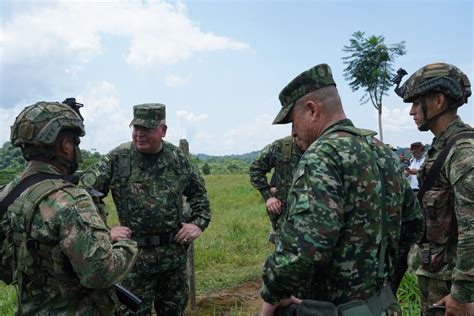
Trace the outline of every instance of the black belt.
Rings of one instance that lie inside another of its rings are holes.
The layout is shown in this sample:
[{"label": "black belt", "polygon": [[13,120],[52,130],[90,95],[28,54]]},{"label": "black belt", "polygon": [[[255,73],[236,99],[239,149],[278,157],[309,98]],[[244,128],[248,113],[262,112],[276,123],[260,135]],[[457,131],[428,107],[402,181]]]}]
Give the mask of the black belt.
[{"label": "black belt", "polygon": [[413,189],[414,192],[418,192],[420,190],[418,189]]},{"label": "black belt", "polygon": [[135,236],[132,239],[136,241],[138,246],[141,247],[148,247],[159,246],[174,243],[175,232],[171,232],[169,233],[153,235],[149,235]]}]

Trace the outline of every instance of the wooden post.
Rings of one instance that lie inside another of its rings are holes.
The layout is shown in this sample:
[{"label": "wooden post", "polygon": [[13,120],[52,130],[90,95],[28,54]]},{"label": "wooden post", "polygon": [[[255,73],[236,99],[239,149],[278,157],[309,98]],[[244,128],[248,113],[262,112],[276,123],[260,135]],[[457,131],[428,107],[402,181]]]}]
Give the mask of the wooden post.
[{"label": "wooden post", "polygon": [[[187,268],[188,276],[189,294],[189,298],[191,306],[191,309],[195,309],[196,303],[196,295],[195,274],[194,251],[194,242],[191,242],[188,249],[188,255]],[[189,145],[186,139],[181,139],[179,143],[179,147],[182,152],[189,158]],[[185,214],[190,212],[189,204],[187,203],[186,199],[183,195],[183,210]]]}]

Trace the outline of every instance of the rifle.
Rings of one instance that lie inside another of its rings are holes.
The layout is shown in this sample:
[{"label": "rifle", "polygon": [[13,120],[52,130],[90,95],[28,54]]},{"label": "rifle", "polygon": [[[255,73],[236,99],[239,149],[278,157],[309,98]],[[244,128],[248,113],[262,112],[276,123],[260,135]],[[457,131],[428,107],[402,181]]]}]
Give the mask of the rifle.
[{"label": "rifle", "polygon": [[114,286],[116,294],[120,302],[128,308],[134,312],[137,312],[142,302],[142,300],[135,295],[124,287],[119,284],[115,284]]},{"label": "rifle", "polygon": [[444,316],[446,311],[446,310],[445,306],[441,305],[429,305],[428,309],[426,313],[426,316]]}]

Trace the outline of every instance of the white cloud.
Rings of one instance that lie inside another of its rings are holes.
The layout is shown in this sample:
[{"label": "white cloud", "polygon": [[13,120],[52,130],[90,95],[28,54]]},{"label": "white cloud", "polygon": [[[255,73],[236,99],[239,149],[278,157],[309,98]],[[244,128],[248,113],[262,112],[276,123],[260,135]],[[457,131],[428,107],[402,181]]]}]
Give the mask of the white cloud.
[{"label": "white cloud", "polygon": [[208,118],[208,114],[197,114],[190,112],[182,110],[180,110],[176,112],[176,114],[177,118],[188,123],[195,124],[200,123],[207,120]]},{"label": "white cloud", "polygon": [[184,77],[173,74],[169,74],[171,75],[167,75],[165,79],[165,85],[169,87],[175,87],[179,85],[183,85],[189,82],[191,78],[191,75]]},{"label": "white cloud", "polygon": [[403,107],[389,107],[387,106],[383,108],[382,117],[382,124],[384,132],[401,132],[405,131],[410,130],[414,127],[414,123],[413,119],[409,114],[410,109],[411,105],[407,105]]},{"label": "white cloud", "polygon": [[10,141],[10,126],[14,123],[16,116],[26,107],[24,106],[20,105],[13,108],[0,108],[0,146],[6,141]]},{"label": "white cloud", "polygon": [[[35,99],[39,97],[47,99],[74,84],[71,79],[81,80],[81,75],[87,76],[89,72],[99,70],[87,68],[101,57],[110,58],[120,58],[123,65],[119,63],[114,67],[123,68],[128,64],[131,69],[154,74],[164,67],[193,58],[199,59],[206,52],[221,50],[242,50],[248,48],[247,44],[202,30],[188,15],[186,5],[179,3],[168,3],[156,0],[145,1],[137,0],[122,1],[86,1],[26,2],[6,18],[2,16],[0,32],[1,66],[1,82],[0,107],[11,107],[18,103],[20,98]],[[189,78],[169,77],[167,85],[185,84]]]},{"label": "white cloud", "polygon": [[249,121],[232,128],[222,130],[217,133],[213,133],[203,124],[196,125],[197,128],[187,130],[187,134],[180,134],[180,137],[175,137],[178,133],[169,134],[169,140],[177,144],[179,138],[187,138],[190,144],[190,151],[193,153],[204,153],[214,155],[236,154],[248,152],[261,149],[266,145],[277,139],[289,135],[291,131],[291,125],[271,125],[274,115],[262,114]]},{"label": "white cloud", "polygon": [[131,132],[129,126],[133,113],[133,108],[122,106],[115,87],[109,82],[104,81],[95,83],[88,83],[84,89],[77,97],[77,101],[86,105],[80,110],[84,118],[86,131],[86,135],[83,139],[81,146],[86,149],[94,148],[103,154],[122,143],[131,139]]},{"label": "white cloud", "polygon": [[204,32],[188,17],[186,7],[180,3],[175,4],[158,1],[143,2],[136,0],[130,1],[98,2],[82,2],[62,1],[48,5],[44,3],[36,6],[32,10],[20,13],[10,20],[3,23],[0,38],[2,49],[2,62],[11,63],[27,60],[39,60],[56,57],[70,60],[74,63],[85,64],[95,57],[103,53],[103,36],[108,35],[129,39],[130,43],[125,60],[131,65],[138,68],[158,67],[190,58],[194,53],[218,50],[239,50],[249,48],[246,44],[225,37]]}]

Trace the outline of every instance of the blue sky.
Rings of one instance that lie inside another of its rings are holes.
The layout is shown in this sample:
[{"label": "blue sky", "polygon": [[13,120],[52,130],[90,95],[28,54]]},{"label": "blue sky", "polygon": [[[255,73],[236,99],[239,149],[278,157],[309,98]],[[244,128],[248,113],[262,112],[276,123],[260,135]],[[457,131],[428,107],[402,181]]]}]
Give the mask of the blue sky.
[{"label": "blue sky", "polygon": [[[182,138],[188,138],[191,152],[218,155],[250,152],[290,133],[291,125],[273,126],[271,122],[280,109],[278,95],[282,88],[299,73],[319,63],[327,63],[331,66],[347,115],[359,127],[378,130],[377,113],[370,103],[360,105],[362,91],[352,92],[343,76],[342,47],[348,44],[352,34],[359,30],[369,35],[384,35],[387,44],[406,42],[407,55],[397,58],[394,68],[404,67],[410,74],[426,64],[441,61],[458,65],[474,82],[473,31],[473,1],[197,1],[173,2],[151,1],[2,1],[1,5],[0,56],[0,145],[9,139],[9,127],[23,107],[38,101],[61,101],[67,97],[76,97],[77,101],[85,104],[83,112],[87,132],[81,147],[105,153],[131,137],[130,123],[133,104],[156,102],[167,104],[168,141],[176,143]],[[383,125],[385,143],[405,147],[416,140],[431,144],[432,134],[419,132],[408,114],[409,107],[390,90],[384,101]],[[474,102],[472,98],[459,112],[465,122],[474,125]]]}]

